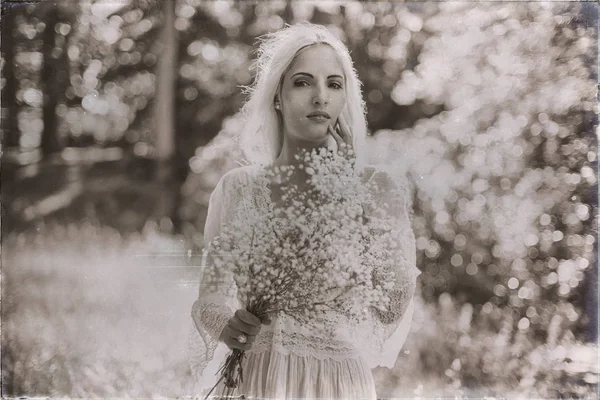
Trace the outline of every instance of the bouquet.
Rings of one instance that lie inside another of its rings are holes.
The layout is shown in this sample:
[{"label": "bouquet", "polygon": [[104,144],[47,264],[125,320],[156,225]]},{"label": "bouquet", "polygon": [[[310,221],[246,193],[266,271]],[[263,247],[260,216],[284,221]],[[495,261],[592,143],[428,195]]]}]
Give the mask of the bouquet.
[{"label": "bouquet", "polygon": [[[397,245],[394,218],[385,207],[373,201],[373,195],[379,188],[363,183],[352,161],[324,149],[298,154],[299,165],[309,177],[306,188],[301,190],[295,185],[283,183],[281,187],[283,207],[270,207],[268,213],[252,210],[241,218],[234,218],[211,243],[208,250],[210,265],[205,275],[208,283],[234,280],[237,294],[247,311],[261,319],[282,312],[305,324],[330,312],[342,313],[351,320],[359,321],[367,318],[369,306],[385,313],[391,300],[385,293],[394,286],[393,260],[403,256]],[[243,350],[233,349],[219,371],[220,378],[208,395],[224,380],[227,395],[231,395],[243,377],[242,362],[245,355]],[[290,176],[295,168],[291,166],[272,172]],[[272,179],[271,174],[267,173],[259,179]],[[262,186],[266,182],[255,182]],[[370,211],[368,219],[365,209]]]}]

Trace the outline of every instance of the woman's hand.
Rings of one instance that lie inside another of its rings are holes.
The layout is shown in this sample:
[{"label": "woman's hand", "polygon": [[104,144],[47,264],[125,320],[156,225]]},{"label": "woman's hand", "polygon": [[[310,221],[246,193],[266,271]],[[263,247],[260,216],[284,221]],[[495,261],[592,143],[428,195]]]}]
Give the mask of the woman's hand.
[{"label": "woman's hand", "polygon": [[[252,347],[252,343],[256,340],[256,336],[260,331],[262,323],[268,324],[271,322],[267,317],[262,321],[256,316],[244,309],[238,309],[223,330],[219,338],[219,341],[223,342],[231,349],[248,350]],[[242,334],[247,340],[243,343],[238,340]]]},{"label": "woman's hand", "polygon": [[335,140],[338,148],[338,152],[344,157],[351,161],[355,160],[355,155],[353,147],[353,140],[351,131],[348,125],[340,114],[338,121],[339,129],[335,129],[330,125],[328,126],[328,130]]}]

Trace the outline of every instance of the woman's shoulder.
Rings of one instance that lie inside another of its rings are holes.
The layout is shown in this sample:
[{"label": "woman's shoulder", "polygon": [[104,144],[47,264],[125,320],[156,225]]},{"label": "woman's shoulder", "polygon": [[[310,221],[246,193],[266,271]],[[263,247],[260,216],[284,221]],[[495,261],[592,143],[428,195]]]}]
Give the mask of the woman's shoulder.
[{"label": "woman's shoulder", "polygon": [[364,181],[376,181],[379,183],[383,183],[390,184],[399,183],[403,178],[406,179],[406,174],[404,174],[400,171],[395,171],[393,167],[390,167],[373,164],[366,164],[362,169],[360,174]]},{"label": "woman's shoulder", "polygon": [[404,196],[409,196],[413,188],[411,181],[406,171],[390,166],[385,166],[369,164],[364,166],[361,174],[363,182],[369,183],[383,191],[393,191]]},{"label": "woman's shoulder", "polygon": [[260,171],[260,165],[251,164],[249,165],[244,165],[233,168],[226,172],[221,178],[218,185],[220,184],[223,187],[233,187],[241,185],[246,185],[253,181],[252,180],[256,173]]},{"label": "woman's shoulder", "polygon": [[366,164],[368,165],[364,165],[360,171],[360,176],[365,180],[371,180],[375,174],[377,170],[376,166],[371,164]]}]

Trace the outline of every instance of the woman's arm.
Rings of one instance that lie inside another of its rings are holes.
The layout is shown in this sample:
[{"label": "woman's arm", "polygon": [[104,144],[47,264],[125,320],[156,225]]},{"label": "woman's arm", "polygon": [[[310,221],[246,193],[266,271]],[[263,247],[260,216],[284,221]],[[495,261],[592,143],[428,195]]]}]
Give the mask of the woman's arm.
[{"label": "woman's arm", "polygon": [[[206,342],[217,342],[225,326],[236,310],[236,289],[233,277],[221,271],[215,271],[211,251],[211,242],[220,235],[222,223],[233,202],[231,200],[232,195],[231,174],[229,173],[220,179],[210,197],[207,215],[204,230],[203,271],[199,288],[199,295],[192,307],[192,317],[199,332]],[[207,279],[210,274],[212,279]]]},{"label": "woman's arm", "polygon": [[[416,244],[410,216],[412,204],[408,182],[404,184],[396,181],[387,173],[383,171],[375,171],[371,178],[379,189],[374,195],[375,207],[385,209],[387,214],[394,223],[392,237],[398,247],[390,252],[391,258],[386,260],[386,272],[391,272],[396,280],[392,288],[387,289],[386,294],[391,300],[386,311],[371,308],[374,337],[376,345],[379,349],[379,355],[371,358],[372,366],[381,366],[392,367],[405,341],[411,326],[414,308],[413,299],[416,288],[416,278],[421,273],[416,266]],[[373,272],[374,285],[381,285],[388,280],[383,270]]]},{"label": "woman's arm", "polygon": [[[204,248],[198,298],[194,303],[191,310],[190,333],[188,340],[188,354],[191,371],[200,390],[212,388],[214,382],[214,378],[231,348],[249,349],[258,328],[252,326],[252,316],[246,315],[237,296],[237,286],[230,272],[216,268],[213,258],[215,249],[210,247],[214,239],[221,235],[223,226],[235,211],[237,219],[242,208],[243,197],[238,189],[243,184],[244,172],[231,170],[223,176],[211,194],[204,231]],[[243,332],[247,337],[247,343],[241,343],[235,339]],[[248,321],[244,325],[239,321]]]},{"label": "woman's arm", "polygon": [[207,301],[206,297],[201,297],[192,305],[192,317],[199,332],[206,331],[213,340],[219,341],[223,330],[232,316],[234,315],[234,311],[222,301],[226,299]]},{"label": "woman's arm", "polygon": [[[376,309],[371,309],[378,321],[385,325],[393,325],[399,323],[404,316],[407,309],[412,299],[413,299],[416,287],[416,281],[412,279],[407,279],[404,277],[399,277],[395,279],[401,279],[405,281],[401,283],[397,283],[395,287],[385,292],[390,299],[388,310],[384,311]],[[383,283],[375,279],[373,284],[375,285]]]},{"label": "woman's arm", "polygon": [[378,210],[385,210],[386,222],[393,222],[391,236],[379,236],[377,232],[372,232],[374,242],[384,240],[386,244],[390,238],[396,243],[397,248],[381,255],[387,259],[380,260],[384,267],[375,269],[372,277],[374,286],[383,284],[388,281],[391,273],[395,281],[395,285],[386,291],[386,295],[391,299],[388,309],[383,311],[373,308],[372,312],[379,322],[388,325],[401,320],[414,294],[416,287],[416,278],[420,272],[416,267],[416,245],[410,216],[412,208],[408,183],[400,183],[394,180],[387,172],[378,170],[370,170],[369,182],[377,190],[373,193],[374,207]]}]

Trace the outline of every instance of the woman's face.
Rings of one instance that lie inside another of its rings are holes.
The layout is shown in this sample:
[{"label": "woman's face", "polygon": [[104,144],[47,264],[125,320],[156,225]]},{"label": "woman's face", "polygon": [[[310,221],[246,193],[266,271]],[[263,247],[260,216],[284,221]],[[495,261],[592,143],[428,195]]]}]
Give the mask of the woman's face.
[{"label": "woman's face", "polygon": [[[299,141],[322,142],[327,139],[328,132],[327,128],[329,124],[335,127],[336,122],[344,107],[346,102],[345,80],[342,66],[333,48],[325,44],[317,44],[306,48],[297,55],[283,78],[281,89],[281,110],[283,117],[283,131],[285,135]],[[310,115],[316,112],[323,112],[327,114],[324,118]]]}]

